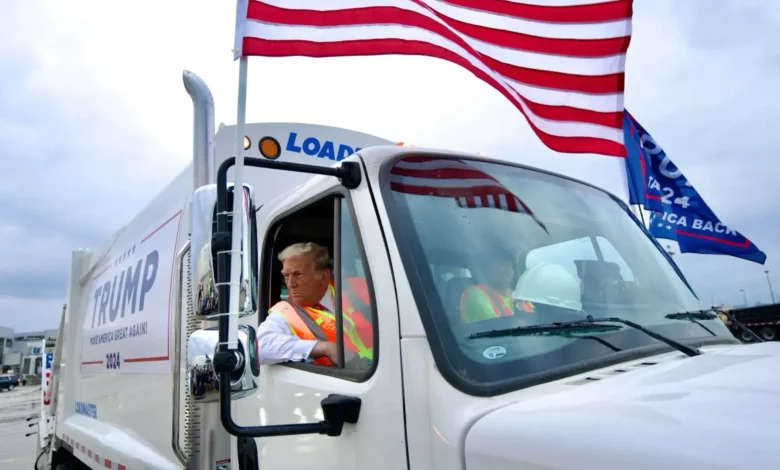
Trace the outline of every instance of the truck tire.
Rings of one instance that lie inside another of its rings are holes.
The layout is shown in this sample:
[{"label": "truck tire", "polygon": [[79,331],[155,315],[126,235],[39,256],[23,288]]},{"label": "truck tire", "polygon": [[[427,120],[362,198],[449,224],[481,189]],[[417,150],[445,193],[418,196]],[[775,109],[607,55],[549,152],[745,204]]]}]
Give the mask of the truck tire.
[{"label": "truck tire", "polygon": [[765,340],[766,341],[773,341],[775,340],[777,336],[776,331],[774,327],[765,327],[761,329],[760,334],[761,338]]},{"label": "truck tire", "polygon": [[749,333],[745,331],[740,331],[739,334],[739,339],[745,343],[749,343],[754,341],[754,337]]}]

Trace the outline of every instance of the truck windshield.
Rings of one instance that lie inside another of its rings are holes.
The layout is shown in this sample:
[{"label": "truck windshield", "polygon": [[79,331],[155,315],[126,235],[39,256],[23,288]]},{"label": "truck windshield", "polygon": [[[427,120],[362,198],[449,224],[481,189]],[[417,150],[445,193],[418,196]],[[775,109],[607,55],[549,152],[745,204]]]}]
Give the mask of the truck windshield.
[{"label": "truck windshield", "polygon": [[666,317],[670,313],[694,311],[702,306],[678,269],[633,217],[624,203],[603,191],[569,179],[512,165],[454,158],[405,157],[386,168],[383,191],[404,264],[433,352],[445,377],[466,393],[491,394],[524,386],[553,374],[560,376],[604,364],[640,347],[666,345],[633,328],[605,328],[584,334],[482,335],[474,333],[596,317],[620,317],[682,342],[709,340],[734,341],[734,337],[720,319],[699,321],[706,329],[692,322]]}]

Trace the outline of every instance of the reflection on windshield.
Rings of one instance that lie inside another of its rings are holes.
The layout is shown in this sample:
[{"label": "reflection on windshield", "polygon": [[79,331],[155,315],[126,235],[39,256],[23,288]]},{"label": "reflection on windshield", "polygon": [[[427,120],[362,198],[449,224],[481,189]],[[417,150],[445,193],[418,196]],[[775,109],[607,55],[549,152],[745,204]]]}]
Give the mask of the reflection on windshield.
[{"label": "reflection on windshield", "polygon": [[[422,285],[416,290],[425,298],[416,299],[419,305],[432,306],[429,320],[449,328],[436,328],[434,333],[452,334],[441,341],[452,346],[443,352],[463,370],[475,367],[470,376],[491,374],[485,366],[512,366],[499,372],[505,375],[540,372],[598,356],[613,354],[615,350],[582,338],[561,336],[523,337],[465,340],[473,332],[562,321],[575,321],[587,317],[619,316],[678,339],[701,337],[701,327],[665,318],[668,313],[696,310],[701,305],[672,265],[617,201],[602,191],[559,177],[507,165],[468,160],[409,157],[395,163],[390,170],[389,210],[402,245],[409,247],[404,260],[406,269],[416,270]],[[604,334],[615,347],[624,350],[655,343],[645,335],[627,329]],[[733,338],[723,323],[715,320],[708,328],[724,338]]]}]

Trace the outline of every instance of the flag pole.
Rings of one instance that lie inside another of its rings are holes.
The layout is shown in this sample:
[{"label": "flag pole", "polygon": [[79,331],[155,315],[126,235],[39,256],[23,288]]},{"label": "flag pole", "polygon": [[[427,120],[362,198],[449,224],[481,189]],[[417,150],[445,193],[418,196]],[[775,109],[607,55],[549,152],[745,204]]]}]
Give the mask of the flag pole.
[{"label": "flag pole", "polygon": [[245,118],[246,106],[248,57],[241,55],[239,63],[238,98],[235,143],[235,154],[232,220],[230,290],[228,333],[228,349],[236,349],[238,345],[238,335],[237,320],[239,308],[239,299],[241,283],[241,269],[242,265],[241,238],[245,204],[243,187]]},{"label": "flag pole", "polygon": [[630,171],[631,164],[630,157],[626,155],[622,173],[626,192],[629,196],[629,207],[634,214],[641,222],[644,227],[648,228],[641,209],[641,205],[635,204],[631,204],[630,202],[632,191],[636,194],[637,189],[636,186],[636,182],[631,178]]},{"label": "flag pole", "polygon": [[633,207],[635,208],[641,222],[644,227],[647,228],[647,224],[645,220],[641,205],[634,205]]}]

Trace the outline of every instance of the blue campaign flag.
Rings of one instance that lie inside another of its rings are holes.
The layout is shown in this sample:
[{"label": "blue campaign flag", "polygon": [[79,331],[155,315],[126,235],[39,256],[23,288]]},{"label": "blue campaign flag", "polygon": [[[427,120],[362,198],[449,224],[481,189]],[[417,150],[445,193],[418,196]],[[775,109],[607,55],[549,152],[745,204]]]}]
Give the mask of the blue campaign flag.
[{"label": "blue campaign flag", "polygon": [[732,256],[764,264],[767,256],[749,240],[738,232],[722,223],[687,179],[645,129],[625,110],[623,121],[623,129],[627,155],[626,162],[630,203],[640,205],[652,213],[648,228],[653,237],[678,241],[681,253],[718,254]]}]

